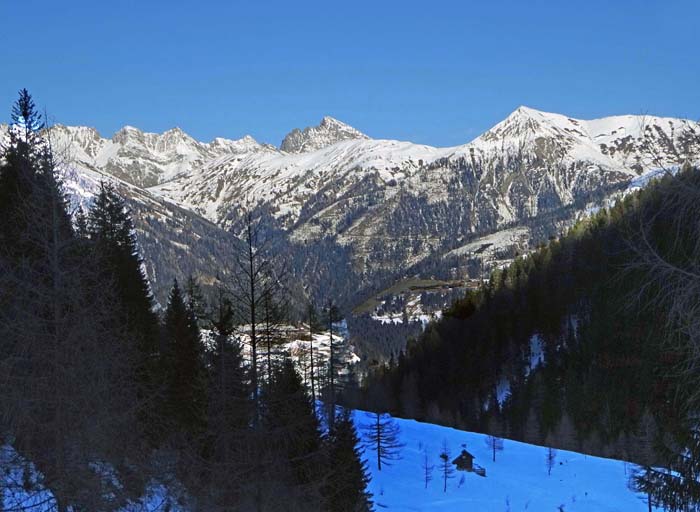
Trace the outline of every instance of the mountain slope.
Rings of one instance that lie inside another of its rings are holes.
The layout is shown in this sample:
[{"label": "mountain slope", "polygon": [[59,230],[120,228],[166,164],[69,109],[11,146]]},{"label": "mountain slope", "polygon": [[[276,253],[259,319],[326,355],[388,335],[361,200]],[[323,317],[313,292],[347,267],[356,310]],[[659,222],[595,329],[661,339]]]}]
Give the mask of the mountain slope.
[{"label": "mountain slope", "polygon": [[344,140],[363,139],[370,138],[354,128],[331,117],[327,116],[321,120],[319,125],[315,127],[308,127],[302,130],[295,128],[285,136],[280,146],[280,150],[290,153],[299,153],[312,151],[320,149]]},{"label": "mountain slope", "polygon": [[238,140],[218,138],[209,143],[198,142],[178,128],[174,128],[161,134],[147,133],[130,126],[125,126],[113,135],[111,139],[102,138],[95,129],[86,127],[70,127],[56,124],[52,129],[53,144],[59,154],[78,166],[107,173],[129,183],[143,188],[167,181],[224,156],[262,150],[265,146],[256,142],[250,135]]},{"label": "mountain slope", "polygon": [[[549,476],[545,465],[546,448],[504,439],[503,450],[497,454],[496,462],[492,462],[492,455],[485,442],[486,436],[427,423],[396,419],[401,431],[400,440],[406,445],[401,451],[401,459],[378,472],[373,452],[366,450],[365,455],[372,478],[369,488],[373,495],[376,510],[403,511],[437,511],[474,510],[479,512],[532,511],[600,512],[635,511],[643,512],[648,510],[644,497],[629,490],[627,484],[632,467],[621,461],[593,457],[570,451],[557,451],[554,466]],[[475,457],[474,463],[486,468],[486,477],[481,477],[474,473],[457,471],[447,484],[447,491],[443,492],[443,482],[439,469],[439,454],[445,440],[453,460],[465,447]],[[425,451],[433,468],[431,481],[425,489],[422,466]],[[361,432],[364,425],[372,421],[372,415],[361,411],[355,411],[355,422]]]},{"label": "mountain slope", "polygon": [[[700,130],[696,123],[677,119],[621,115],[587,122],[520,106],[509,117],[468,144],[451,148],[439,148],[398,141],[373,139],[328,116],[316,127],[291,132],[280,150],[247,137],[236,141],[218,138],[209,143],[198,142],[176,128],[161,134],[145,133],[127,126],[107,140],[91,128],[57,126],[51,129],[55,147],[67,166],[80,173],[114,176],[130,186],[128,194],[137,194],[205,218],[223,231],[238,232],[245,210],[264,217],[275,237],[300,261],[309,261],[308,251],[317,252],[320,262],[325,254],[335,253],[334,268],[343,272],[335,278],[338,289],[373,287],[408,274],[438,273],[440,277],[464,277],[482,237],[517,226],[521,235],[514,241],[501,237],[504,242],[488,254],[488,260],[502,261],[565,229],[577,216],[602,205],[645,171],[695,158],[700,150]],[[303,264],[299,276],[317,276],[318,265]],[[195,269],[201,256],[193,255],[188,266]]]},{"label": "mountain slope", "polygon": [[415,264],[438,251],[453,249],[460,240],[470,241],[476,236],[567,208],[575,211],[563,213],[563,220],[569,219],[623,187],[643,170],[664,165],[677,165],[700,150],[698,124],[682,120],[635,116],[620,116],[591,121],[583,121],[521,107],[499,124],[470,143],[454,148],[435,148],[397,141],[364,139],[340,142],[298,155],[268,151],[231,156],[154,188],[152,192],[169,198],[225,227],[235,225],[244,208],[270,212],[276,227],[288,233],[293,240],[306,242],[328,237],[353,249],[354,263],[366,271]]},{"label": "mountain slope", "polygon": [[[552,471],[549,476],[545,464],[546,448],[507,440],[503,444],[504,450],[498,453],[496,463],[492,460],[483,435],[410,420],[396,419],[400,429],[400,441],[405,444],[399,461],[379,472],[369,449],[364,454],[371,477],[369,486],[375,510],[402,511],[437,511],[474,510],[481,512],[528,511],[605,512],[644,512],[648,510],[644,497],[634,493],[626,487],[632,466],[617,460],[593,457],[574,452],[558,451]],[[36,512],[53,509],[50,491],[27,491],[21,488],[21,471],[14,471],[7,475],[5,505],[8,510],[30,506]],[[446,493],[438,469],[439,451],[444,440],[454,458],[465,447],[476,457],[474,462],[486,469],[486,477],[481,477],[474,473],[456,471],[454,477],[448,481]],[[119,510],[123,512],[136,512],[140,510],[156,510],[172,500],[172,511],[185,512],[190,508],[175,499],[178,489],[169,489],[155,481],[147,490],[142,502]],[[425,489],[421,465],[426,451],[433,467],[432,480]],[[354,411],[354,423],[361,434],[364,425],[372,420],[372,416],[362,411]],[[13,452],[10,446],[0,446],[0,457],[10,457]]]}]

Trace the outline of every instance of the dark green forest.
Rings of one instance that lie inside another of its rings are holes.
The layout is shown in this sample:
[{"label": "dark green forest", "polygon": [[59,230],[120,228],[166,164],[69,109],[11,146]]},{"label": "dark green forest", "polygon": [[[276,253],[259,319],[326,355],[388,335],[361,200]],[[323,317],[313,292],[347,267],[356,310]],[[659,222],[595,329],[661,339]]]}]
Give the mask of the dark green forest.
[{"label": "dark green forest", "polygon": [[[238,275],[229,282],[220,282],[215,301],[206,301],[194,278],[185,283],[173,282],[165,310],[159,312],[145,274],[129,210],[113,186],[103,183],[88,212],[71,204],[63,192],[49,134],[29,92],[22,90],[13,108],[9,142],[0,154],[0,446],[13,448],[2,456],[2,491],[11,504],[13,494],[31,497],[31,502],[16,503],[18,509],[41,507],[61,512],[115,510],[143,499],[154,483],[170,489],[163,511],[177,504],[193,510],[248,511],[300,510],[359,511],[371,509],[367,477],[351,415],[334,407],[335,364],[320,370],[331,390],[319,389],[329,407],[320,411],[289,358],[270,356],[285,296],[267,254],[256,247],[257,225],[250,221],[244,243],[237,246]],[[239,330],[245,324],[252,359],[247,363]]]},{"label": "dark green forest", "polygon": [[[632,461],[637,467],[629,485],[651,497],[649,502],[673,511],[700,510],[700,392],[700,178],[700,170],[691,167],[660,173],[659,179],[572,226],[569,232],[495,272],[477,289],[458,299],[421,333],[421,324],[408,322],[391,329],[362,316],[349,321],[351,329],[379,342],[358,347],[372,370],[361,383],[351,373],[341,375],[338,352],[322,369],[311,366],[310,388],[289,357],[276,351],[280,325],[301,314],[316,333],[340,320],[340,312],[332,301],[319,317],[313,306],[293,298],[304,283],[283,284],[284,276],[273,259],[280,246],[265,246],[265,221],[248,215],[236,229],[243,235],[231,249],[235,270],[204,293],[195,279],[170,283],[167,304],[159,311],[146,275],[128,205],[113,186],[105,182],[86,212],[71,203],[64,193],[47,128],[25,89],[13,108],[9,143],[0,150],[0,400],[0,446],[12,446],[11,459],[3,456],[17,493],[51,501],[58,512],[118,509],[141,500],[155,482],[170,489],[170,505],[209,511],[364,511],[372,509],[366,468],[349,408],[360,406],[376,413],[373,435],[379,465],[397,455],[398,443],[387,413],[533,443]],[[294,257],[322,268],[318,279],[331,279],[339,259],[322,260],[320,253],[300,253]],[[397,352],[386,364],[381,355]]]},{"label": "dark green forest", "polygon": [[[539,444],[632,461],[645,468],[631,484],[656,495],[656,502],[673,510],[684,510],[691,503],[698,507],[697,453],[697,385],[698,379],[697,342],[700,223],[700,171],[687,167],[674,176],[670,172],[651,185],[578,223],[565,235],[495,271],[484,285],[451,305],[441,321],[433,323],[396,358],[373,373],[365,384],[364,405],[399,415]],[[651,469],[657,466],[672,468],[675,472]]]}]

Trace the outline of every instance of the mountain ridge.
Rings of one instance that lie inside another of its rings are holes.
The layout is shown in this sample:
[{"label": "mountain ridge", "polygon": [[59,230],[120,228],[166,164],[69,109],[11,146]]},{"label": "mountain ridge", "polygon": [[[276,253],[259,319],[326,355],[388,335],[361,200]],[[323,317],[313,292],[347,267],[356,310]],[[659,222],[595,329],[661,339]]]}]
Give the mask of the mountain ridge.
[{"label": "mountain ridge", "polygon": [[[156,201],[164,201],[216,225],[223,232],[239,233],[246,211],[265,218],[274,234],[302,252],[311,247],[331,247],[343,258],[346,277],[359,286],[375,282],[378,275],[389,276],[422,268],[446,255],[464,255],[470,253],[454,249],[472,246],[479,237],[520,225],[518,243],[494,249],[495,259],[507,258],[507,254],[555,234],[590,209],[600,207],[642,173],[661,166],[677,166],[700,153],[700,128],[693,121],[647,116],[617,116],[586,121],[521,106],[501,122],[464,145],[440,148],[401,141],[353,136],[324,145],[331,139],[320,137],[322,147],[289,153],[246,136],[235,141],[216,137],[210,144],[197,141],[177,127],[160,134],[150,134],[129,126],[122,129],[110,139],[102,138],[94,128],[55,126],[51,132],[64,162],[78,174],[89,173],[115,177],[134,187],[125,193],[146,195]],[[334,126],[340,122],[326,116],[319,126]]]}]

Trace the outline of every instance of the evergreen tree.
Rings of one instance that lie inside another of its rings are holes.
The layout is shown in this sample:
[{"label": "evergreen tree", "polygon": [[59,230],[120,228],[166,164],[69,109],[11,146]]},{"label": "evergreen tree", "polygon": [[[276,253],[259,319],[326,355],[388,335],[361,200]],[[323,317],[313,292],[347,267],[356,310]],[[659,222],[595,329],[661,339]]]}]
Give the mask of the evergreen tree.
[{"label": "evergreen tree", "polygon": [[250,453],[247,444],[250,437],[249,429],[251,418],[250,390],[246,377],[241,345],[234,336],[234,311],[230,301],[220,288],[217,302],[210,320],[214,341],[209,381],[207,427],[207,446],[209,495],[207,505],[208,509],[216,510],[227,510],[239,505],[245,476],[251,472]]},{"label": "evergreen tree", "polygon": [[124,326],[137,340],[137,344],[145,359],[151,359],[158,351],[158,319],[153,310],[153,299],[149,284],[143,270],[143,261],[139,254],[134,226],[125,202],[110,183],[101,183],[100,190],[95,199],[88,215],[87,227],[90,238],[94,243],[96,256],[104,267],[118,292],[120,300],[116,305],[122,317]]},{"label": "evergreen tree", "polygon": [[337,400],[337,392],[336,387],[338,383],[337,372],[338,374],[338,350],[334,343],[334,323],[338,322],[341,318],[340,312],[337,306],[330,300],[325,310],[327,324],[329,335],[329,355],[327,371],[328,381],[328,386],[325,398],[325,404],[327,412],[328,423],[330,429],[334,429],[335,415],[335,411]]},{"label": "evergreen tree", "polygon": [[[5,440],[11,439],[14,449],[42,474],[42,484],[51,491],[56,509],[106,510],[123,504],[132,488],[127,482],[124,461],[131,458],[131,471],[136,470],[138,458],[132,449],[139,441],[132,415],[135,399],[129,367],[131,352],[128,347],[122,348],[124,336],[109,309],[113,296],[109,283],[101,280],[98,263],[85,255],[81,241],[75,236],[50,146],[42,136],[43,124],[27,91],[23,90],[14,109],[9,144],[0,157],[0,262],[0,408],[0,428]],[[96,460],[103,461],[114,469],[115,478],[107,482],[92,467]]]},{"label": "evergreen tree", "polygon": [[322,468],[320,427],[314,411],[314,407],[291,360],[287,359],[274,371],[273,378],[264,395],[263,431],[267,437],[268,448],[272,449],[275,458],[281,457],[291,466],[291,482],[296,485],[312,486],[318,483]]},{"label": "evergreen tree", "polygon": [[138,384],[138,413],[147,436],[152,443],[157,443],[162,425],[155,412],[162,398],[164,379],[158,360],[159,321],[154,311],[154,303],[149,284],[143,270],[143,261],[139,254],[133,223],[124,201],[111,183],[102,183],[86,218],[86,231],[91,244],[91,254],[98,263],[102,273],[101,280],[107,283],[114,292],[113,310],[121,327],[125,331],[128,342],[134,345],[138,355],[133,362],[133,373]]},{"label": "evergreen tree", "polygon": [[170,293],[164,321],[165,352],[164,356],[165,374],[167,378],[166,385],[165,412],[168,419],[172,422],[175,433],[184,434],[188,440],[192,440],[202,433],[205,426],[206,400],[206,377],[203,358],[203,347],[195,315],[185,302],[177,281],[175,281]]},{"label": "evergreen tree", "polygon": [[346,409],[338,416],[332,435],[329,440],[328,463],[329,472],[326,476],[326,484],[324,490],[324,494],[327,510],[335,512],[354,512],[369,511],[371,507],[370,494],[366,491],[370,480],[367,474],[367,467],[362,458],[362,451],[359,445],[359,440],[352,419],[350,411]]},{"label": "evergreen tree", "polygon": [[197,279],[193,275],[189,275],[185,284],[184,290],[188,307],[193,313],[200,327],[204,326],[206,321],[209,316],[207,309],[206,299],[205,298],[200,285]]}]

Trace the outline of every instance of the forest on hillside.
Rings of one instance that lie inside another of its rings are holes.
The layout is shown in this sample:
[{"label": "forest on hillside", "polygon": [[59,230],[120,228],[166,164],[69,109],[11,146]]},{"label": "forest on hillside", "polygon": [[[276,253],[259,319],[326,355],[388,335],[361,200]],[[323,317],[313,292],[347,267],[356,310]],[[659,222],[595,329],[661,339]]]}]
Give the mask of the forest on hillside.
[{"label": "forest on hillside", "polygon": [[[315,369],[320,381],[311,380],[311,394],[288,355],[274,352],[286,302],[282,278],[258,237],[258,224],[251,218],[236,261],[238,270],[228,281],[219,283],[215,301],[205,301],[195,279],[184,283],[172,282],[166,308],[159,315],[144,269],[128,207],[112,185],[104,182],[88,211],[73,206],[63,192],[48,132],[29,92],[22,90],[13,108],[9,142],[0,155],[0,321],[0,510],[119,511],[141,504],[155,488],[168,489],[158,509],[287,511],[296,510],[360,511],[372,508],[366,488],[368,480],[350,413],[336,407],[337,364],[332,351],[328,365]],[[311,396],[315,391],[328,407],[321,411]],[[243,328],[251,355],[244,357],[241,332]],[[328,305],[328,323],[336,321],[334,307]]]},{"label": "forest on hillside", "polygon": [[365,383],[363,405],[398,415],[524,441],[632,461],[643,467],[631,484],[653,496],[653,502],[670,510],[696,510],[700,503],[700,484],[697,478],[700,438],[695,419],[700,411],[697,390],[700,368],[697,352],[700,318],[697,299],[700,283],[700,170],[687,166],[676,174],[669,172],[652,185],[577,223],[566,235],[494,272],[485,284],[455,303],[395,360],[377,369]]}]

